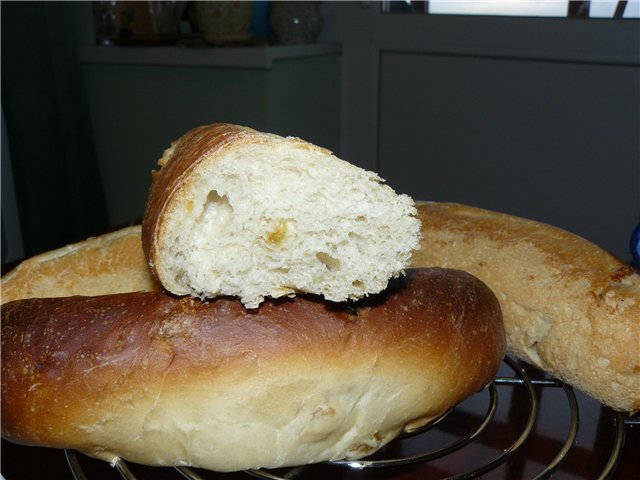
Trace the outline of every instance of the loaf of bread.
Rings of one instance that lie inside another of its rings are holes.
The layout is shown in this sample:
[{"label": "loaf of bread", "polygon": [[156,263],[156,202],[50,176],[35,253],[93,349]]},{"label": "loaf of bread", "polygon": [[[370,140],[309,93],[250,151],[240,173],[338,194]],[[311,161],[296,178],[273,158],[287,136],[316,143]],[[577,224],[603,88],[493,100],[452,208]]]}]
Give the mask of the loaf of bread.
[{"label": "loaf of bread", "polygon": [[2,306],[2,436],[16,443],[75,449],[111,462],[117,457],[149,465],[191,465],[219,471],[304,464],[332,459],[357,458],[373,453],[409,425],[414,426],[438,416],[491,381],[505,354],[505,338],[499,303],[485,284],[465,272],[441,269],[410,269],[384,292],[357,302],[332,303],[311,295],[265,301],[258,309],[247,310],[237,299],[222,297],[209,302],[157,292],[133,293],[102,296],[18,300]]},{"label": "loaf of bread", "polygon": [[138,291],[150,291],[160,289],[160,285],[155,279],[148,268],[142,249],[140,234],[141,227],[138,225],[125,228],[31,257],[2,277],[1,288],[1,298],[2,304],[16,299],[56,297],[83,295],[87,296]]},{"label": "loaf of bread", "polygon": [[390,278],[398,276],[409,263],[411,251],[418,246],[420,227],[413,200],[405,195],[398,195],[376,175],[337,158],[328,151],[296,138],[285,138],[230,124],[215,124],[197,128],[185,134],[165,152],[154,175],[143,222],[143,246],[153,272],[165,288],[174,294],[210,298],[220,295],[237,295],[248,308],[256,307],[267,297],[276,298],[301,292],[318,294],[333,302],[360,298],[384,290]]},{"label": "loaf of bread", "polygon": [[630,267],[591,242],[563,230],[534,221],[458,204],[417,202],[423,230],[422,248],[413,255],[413,265],[417,267],[438,266],[466,270],[482,280],[496,293],[502,307],[509,351],[521,359],[574,386],[616,410],[631,412],[640,411],[640,275]]}]

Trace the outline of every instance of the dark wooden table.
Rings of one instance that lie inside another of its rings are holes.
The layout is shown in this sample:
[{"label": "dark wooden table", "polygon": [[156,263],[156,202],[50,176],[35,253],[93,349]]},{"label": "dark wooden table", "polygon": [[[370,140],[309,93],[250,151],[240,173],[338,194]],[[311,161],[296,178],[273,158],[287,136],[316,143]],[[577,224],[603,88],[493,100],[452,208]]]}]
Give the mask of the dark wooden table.
[{"label": "dark wooden table", "polygon": [[[292,479],[404,480],[446,478],[474,470],[504,455],[504,461],[479,478],[514,480],[535,478],[555,459],[565,444],[570,432],[572,415],[570,397],[560,385],[551,381],[540,372],[527,366],[523,366],[531,379],[538,410],[528,436],[511,455],[505,455],[526,429],[532,402],[526,386],[511,380],[520,381],[513,368],[505,364],[497,376],[506,381],[495,386],[496,409],[494,417],[483,431],[461,448],[438,459],[411,465],[371,469],[357,469],[327,465],[309,466],[294,474],[287,469],[271,472],[283,477],[289,472]],[[578,424],[577,434],[553,479],[597,479],[607,464],[616,442],[616,423],[621,420],[614,412],[579,392],[570,390],[575,393]],[[468,437],[483,421],[491,403],[491,394],[486,390],[464,401],[437,425],[416,436],[394,441],[375,455],[373,459],[403,458],[436,450]],[[58,450],[14,445],[2,440],[1,471],[6,480],[33,479],[73,479],[63,451]],[[637,416],[623,419],[624,442],[617,467],[609,478],[624,480],[640,480],[640,422]],[[108,464],[77,454],[82,468],[89,479],[121,479],[119,473]],[[174,469],[145,467],[133,464],[127,464],[137,479],[183,479]],[[244,480],[254,478],[245,472],[224,474],[195,470],[205,480]]]}]

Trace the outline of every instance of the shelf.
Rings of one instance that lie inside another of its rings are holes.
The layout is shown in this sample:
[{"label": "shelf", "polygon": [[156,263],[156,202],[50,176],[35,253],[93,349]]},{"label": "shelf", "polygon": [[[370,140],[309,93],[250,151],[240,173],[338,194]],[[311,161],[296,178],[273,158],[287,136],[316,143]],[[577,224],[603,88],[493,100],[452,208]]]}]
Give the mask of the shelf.
[{"label": "shelf", "polygon": [[79,48],[79,59],[81,63],[108,64],[121,64],[169,66],[210,67],[260,69],[271,70],[273,61],[324,55],[339,55],[342,49],[340,44],[308,44],[306,45],[249,46],[217,47],[168,46],[148,47],[116,46],[84,46]]}]

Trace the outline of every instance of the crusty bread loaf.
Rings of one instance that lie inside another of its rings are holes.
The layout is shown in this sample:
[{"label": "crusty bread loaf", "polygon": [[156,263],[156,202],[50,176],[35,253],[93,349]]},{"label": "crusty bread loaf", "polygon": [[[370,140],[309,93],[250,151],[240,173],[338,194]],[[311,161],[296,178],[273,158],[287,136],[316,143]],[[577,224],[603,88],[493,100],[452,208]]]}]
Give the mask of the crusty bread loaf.
[{"label": "crusty bread loaf", "polygon": [[313,295],[267,301],[257,309],[246,310],[238,300],[225,297],[209,302],[160,292],[132,293],[106,296],[24,300],[7,303],[2,308],[2,435],[9,440],[25,444],[72,448],[111,462],[116,456],[150,465],[193,465],[219,471],[302,464],[340,458],[356,458],[371,454],[405,428],[441,414],[491,381],[504,355],[505,342],[499,302],[485,284],[465,272],[440,269],[417,269],[393,281],[387,291],[359,302],[331,303]]},{"label": "crusty bread loaf", "polygon": [[2,277],[1,290],[1,303],[19,299],[41,297],[59,297],[77,295],[98,295],[136,291],[150,291],[162,288],[149,271],[143,252],[140,237],[141,226],[136,225],[95,237],[29,258]]},{"label": "crusty bread loaf", "polygon": [[497,295],[503,310],[508,350],[520,358],[580,389],[615,409],[628,412],[640,411],[640,275],[629,266],[587,240],[560,229],[534,221],[463,205],[426,202],[417,202],[423,229],[422,249],[413,255],[413,265],[421,267],[436,266],[463,269],[483,280]]},{"label": "crusty bread loaf", "polygon": [[167,290],[179,295],[188,294],[202,298],[223,295],[239,296],[246,307],[256,307],[266,296],[275,298],[300,292],[319,294],[332,301],[360,298],[383,290],[391,278],[399,275],[409,263],[411,251],[418,246],[420,229],[413,200],[405,195],[398,195],[375,174],[338,159],[328,151],[296,138],[285,138],[230,124],[214,124],[193,129],[172,145],[159,161],[160,169],[154,173],[143,224],[143,246],[153,272]]}]

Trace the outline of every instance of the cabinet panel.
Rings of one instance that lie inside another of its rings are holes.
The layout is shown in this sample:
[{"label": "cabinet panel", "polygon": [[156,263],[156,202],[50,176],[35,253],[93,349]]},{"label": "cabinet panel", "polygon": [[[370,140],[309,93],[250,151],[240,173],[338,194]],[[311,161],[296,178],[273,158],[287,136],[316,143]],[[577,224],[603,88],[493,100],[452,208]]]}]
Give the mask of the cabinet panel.
[{"label": "cabinet panel", "polygon": [[379,170],[392,186],[417,198],[466,203],[528,217],[551,223],[584,236],[624,257],[628,252],[628,240],[640,212],[640,109],[639,67],[635,66],[555,62],[497,58],[384,52],[380,59],[380,100]]},{"label": "cabinet panel", "polygon": [[261,130],[287,135],[296,135],[331,149],[337,149],[339,141],[339,55],[321,55],[316,57],[276,60],[271,69],[229,68],[88,63],[83,66],[98,160],[109,211],[110,223],[116,225],[138,219],[142,216],[151,179],[150,172],[170,142],[195,126],[217,122],[237,123]]}]

